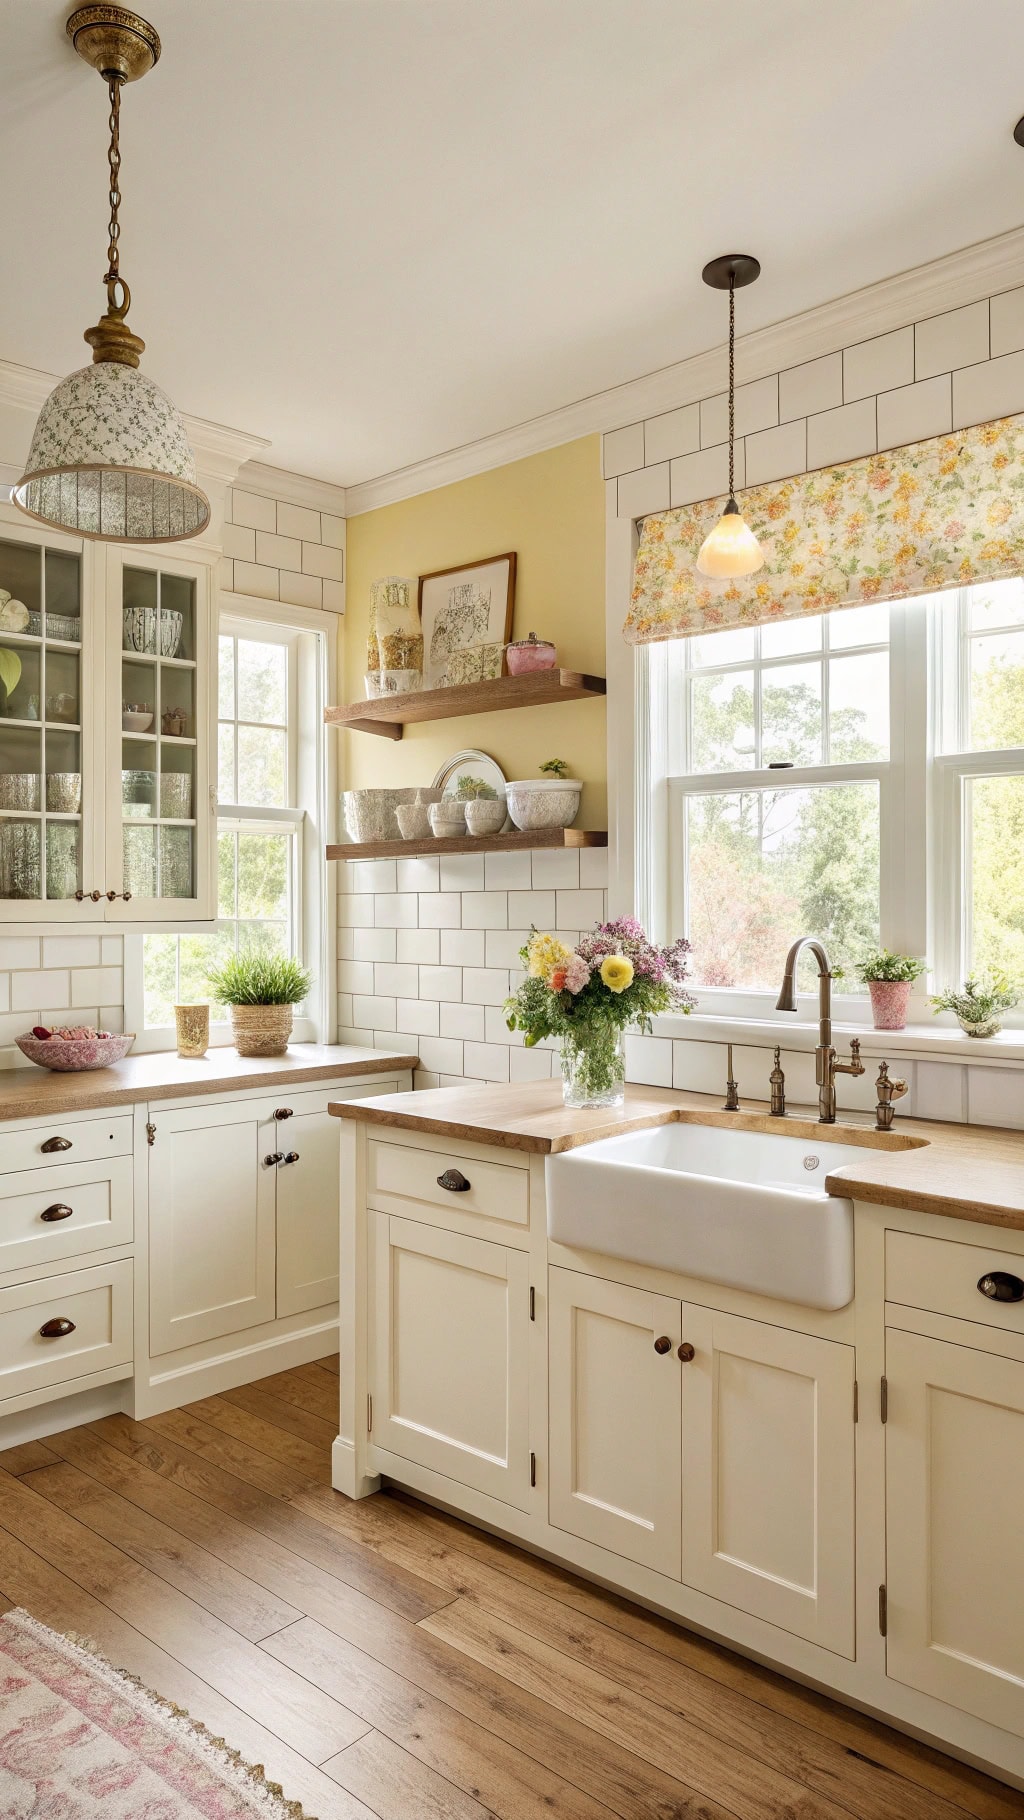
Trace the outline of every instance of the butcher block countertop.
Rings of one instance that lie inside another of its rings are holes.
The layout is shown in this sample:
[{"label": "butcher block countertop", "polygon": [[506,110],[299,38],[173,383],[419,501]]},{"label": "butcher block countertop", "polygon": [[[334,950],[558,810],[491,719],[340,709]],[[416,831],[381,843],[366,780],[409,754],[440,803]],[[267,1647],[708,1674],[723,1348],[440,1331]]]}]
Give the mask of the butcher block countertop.
[{"label": "butcher block countertop", "polygon": [[560,1080],[519,1085],[486,1085],[433,1089],[409,1095],[393,1094],[331,1104],[329,1110],[338,1117],[546,1155],[563,1152],[605,1137],[677,1121],[781,1132],[798,1137],[856,1145],[863,1149],[863,1164],[846,1165],[843,1174],[825,1178],[828,1191],[858,1200],[1024,1230],[1024,1134],[991,1128],[898,1118],[893,1133],[876,1133],[870,1113],[842,1113],[834,1126],[821,1126],[811,1109],[799,1109],[782,1119],[772,1118],[763,1102],[745,1102],[738,1113],[725,1113],[717,1096],[629,1085],[623,1107],[583,1111],[564,1106]]},{"label": "butcher block countertop", "polygon": [[215,1047],[200,1059],[181,1059],[174,1051],[130,1055],[113,1067],[72,1073],[49,1072],[35,1066],[0,1071],[0,1120],[55,1116],[68,1113],[192,1095],[208,1095],[237,1089],[291,1087],[364,1074],[416,1069],[419,1059],[414,1055],[346,1045],[294,1044],[280,1057],[242,1058],[233,1047]]}]

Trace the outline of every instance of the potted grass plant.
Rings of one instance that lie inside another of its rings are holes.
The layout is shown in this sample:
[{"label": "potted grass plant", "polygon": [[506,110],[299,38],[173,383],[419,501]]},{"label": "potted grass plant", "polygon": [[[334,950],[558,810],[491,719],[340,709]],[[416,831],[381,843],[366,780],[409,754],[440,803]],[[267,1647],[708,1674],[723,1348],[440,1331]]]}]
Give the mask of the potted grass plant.
[{"label": "potted grass plant", "polygon": [[305,999],[312,983],[312,975],[296,959],[250,947],[230,957],[219,967],[209,973],[208,982],[213,1000],[230,1008],[236,1050],[241,1057],[276,1056],[286,1053],[293,1022],[293,1007]]},{"label": "potted grass plant", "polygon": [[900,1030],[906,1027],[907,1014],[913,983],[924,973],[926,963],[919,958],[882,949],[868,954],[858,965],[857,972],[862,981],[867,984],[871,1002],[874,1028],[881,1030]]}]

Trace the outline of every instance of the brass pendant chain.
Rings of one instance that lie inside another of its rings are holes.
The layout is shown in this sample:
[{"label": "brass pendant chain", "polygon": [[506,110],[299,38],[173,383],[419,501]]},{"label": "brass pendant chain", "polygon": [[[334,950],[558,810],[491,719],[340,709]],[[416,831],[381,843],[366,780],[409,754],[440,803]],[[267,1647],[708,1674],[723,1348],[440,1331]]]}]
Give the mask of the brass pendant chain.
[{"label": "brass pendant chain", "polygon": [[120,282],[119,265],[119,210],[121,199],[119,180],[121,160],[119,141],[119,125],[121,76],[111,74],[108,78],[108,91],[110,99],[110,111],[109,118],[110,142],[108,150],[110,218],[109,222],[108,265],[105,281],[110,295],[110,288]]},{"label": "brass pendant chain", "polygon": [[734,278],[730,274],[729,291],[729,332],[728,355],[728,496],[731,501],[734,497],[734,444],[735,392],[735,289]]}]

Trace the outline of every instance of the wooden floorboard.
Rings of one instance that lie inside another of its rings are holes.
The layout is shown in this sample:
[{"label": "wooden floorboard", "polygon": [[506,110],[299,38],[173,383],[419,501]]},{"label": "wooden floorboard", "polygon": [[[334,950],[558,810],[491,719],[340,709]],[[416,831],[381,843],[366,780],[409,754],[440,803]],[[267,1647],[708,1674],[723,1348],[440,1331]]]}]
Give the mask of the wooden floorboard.
[{"label": "wooden floorboard", "polygon": [[337,1428],[337,1357],[294,1368],[139,1424],[118,1415],[0,1453],[0,1613],[17,1603],[51,1626],[88,1636],[111,1659],[207,1724],[323,1820],[743,1820],[1023,1820],[1024,1797],[976,1771],[529,1554],[394,1492],[355,1504],[330,1489],[330,1446]]}]

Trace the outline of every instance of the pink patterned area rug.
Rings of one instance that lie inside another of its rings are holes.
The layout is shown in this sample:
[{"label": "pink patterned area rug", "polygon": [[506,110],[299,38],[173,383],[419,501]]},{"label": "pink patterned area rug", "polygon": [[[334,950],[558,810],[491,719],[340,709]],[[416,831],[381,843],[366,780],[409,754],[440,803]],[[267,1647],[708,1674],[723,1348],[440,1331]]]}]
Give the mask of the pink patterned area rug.
[{"label": "pink patterned area rug", "polygon": [[80,1642],[47,1628],[20,1609],[0,1617],[0,1815],[3,1820],[302,1820],[302,1807],[284,1799],[278,1785],[266,1782],[261,1766],[248,1766],[221,1740],[215,1739],[199,1724]]}]

